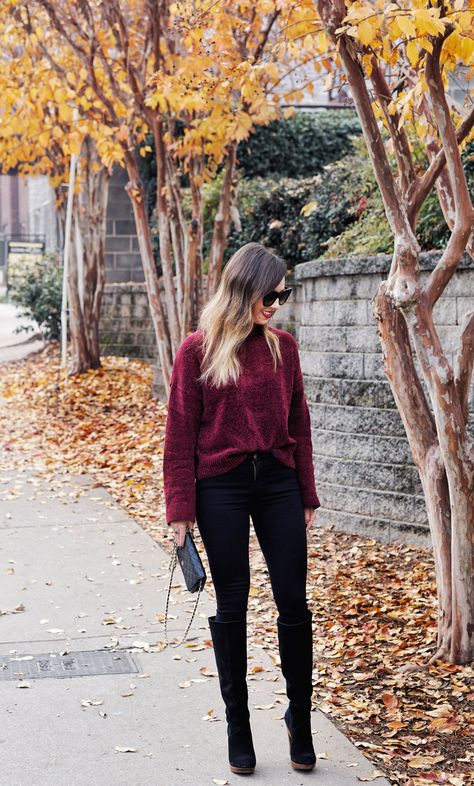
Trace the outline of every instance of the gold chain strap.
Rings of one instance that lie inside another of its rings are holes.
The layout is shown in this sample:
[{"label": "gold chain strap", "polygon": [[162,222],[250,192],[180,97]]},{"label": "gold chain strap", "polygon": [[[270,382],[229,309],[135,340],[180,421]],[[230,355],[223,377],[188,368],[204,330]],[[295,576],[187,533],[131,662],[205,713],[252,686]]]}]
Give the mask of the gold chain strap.
[{"label": "gold chain strap", "polygon": [[179,647],[185,640],[194,618],[197,607],[204,582],[202,581],[199,588],[197,596],[192,615],[186,630],[182,639],[179,643],[169,643],[167,632],[168,610],[169,600],[173,576],[177,561],[178,544],[175,540],[175,547],[171,559],[169,567],[171,571],[166,603],[165,616],[165,640],[167,645],[171,647]]}]

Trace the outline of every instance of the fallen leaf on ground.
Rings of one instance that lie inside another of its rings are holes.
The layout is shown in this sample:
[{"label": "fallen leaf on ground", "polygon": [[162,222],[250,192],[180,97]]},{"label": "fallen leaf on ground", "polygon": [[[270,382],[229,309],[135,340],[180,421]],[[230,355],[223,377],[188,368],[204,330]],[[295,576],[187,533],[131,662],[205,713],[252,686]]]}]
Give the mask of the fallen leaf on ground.
[{"label": "fallen leaf on ground", "polygon": [[25,611],[25,606],[24,604],[20,604],[18,605],[12,609],[8,609],[4,610],[0,609],[0,616],[19,613]]},{"label": "fallen leaf on ground", "polygon": [[385,773],[382,771],[378,769],[374,769],[371,774],[370,776],[357,776],[358,780],[366,782],[375,780],[377,778],[381,777],[385,777]]}]

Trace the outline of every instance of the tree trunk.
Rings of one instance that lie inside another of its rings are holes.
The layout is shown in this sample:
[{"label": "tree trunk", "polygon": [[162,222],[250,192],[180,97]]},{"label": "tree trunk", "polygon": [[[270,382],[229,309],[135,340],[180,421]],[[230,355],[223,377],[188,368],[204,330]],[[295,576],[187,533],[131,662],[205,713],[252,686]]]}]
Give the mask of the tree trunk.
[{"label": "tree trunk", "polygon": [[203,283],[202,250],[204,230],[203,200],[202,191],[202,159],[193,158],[190,168],[190,174],[192,201],[192,216],[189,228],[187,247],[186,282],[185,288],[188,293],[188,298],[184,302],[185,324],[189,324],[189,329],[195,330],[197,326],[197,321],[203,307]]},{"label": "tree trunk", "polygon": [[395,307],[387,294],[387,281],[380,284],[373,302],[373,313],[377,320],[384,361],[384,368],[406,431],[415,464],[419,472],[425,498],[432,539],[435,563],[439,616],[437,651],[435,659],[448,656],[452,628],[451,577],[451,541],[450,498],[445,469],[439,448],[436,426],[431,410],[425,396],[414,362],[407,324],[403,313]]},{"label": "tree trunk", "polygon": [[162,268],[167,310],[167,322],[162,322],[161,331],[169,333],[169,342],[171,347],[173,358],[181,342],[181,330],[177,306],[172,265],[172,253],[170,239],[170,225],[166,193],[167,179],[166,154],[163,136],[163,123],[159,118],[153,117],[153,134],[155,145],[155,149],[157,173],[157,210],[159,226],[159,237],[160,259]]},{"label": "tree trunk", "polygon": [[[467,430],[458,393],[454,384],[454,375],[442,348],[433,323],[432,307],[422,299],[416,311],[409,316],[409,330],[432,401],[438,439],[439,453],[444,465],[449,493],[451,536],[451,596],[442,598],[441,610],[451,605],[452,623],[451,636],[441,641],[441,651],[448,652],[449,661],[455,663],[465,663],[474,660],[474,470],[473,459],[474,443]],[[442,545],[436,535],[433,539],[434,552]],[[428,509],[434,503],[431,499],[427,505]],[[438,591],[446,592],[446,585]]]},{"label": "tree trunk", "polygon": [[[84,317],[79,294],[80,285],[79,282],[79,269],[77,253],[77,247],[71,237],[69,259],[68,282],[68,291],[69,317],[68,321],[71,344],[71,358],[68,370],[68,376],[84,373],[92,367],[87,347]],[[74,232],[77,217],[73,215],[72,232]],[[77,197],[75,197],[75,205],[74,210],[77,211]]]},{"label": "tree trunk", "polygon": [[95,143],[91,138],[85,138],[79,161],[81,185],[81,191],[74,197],[70,262],[68,281],[69,325],[71,344],[71,358],[68,370],[69,376],[83,373],[90,369],[101,368],[100,355],[99,332],[100,309],[105,281],[105,258],[106,212],[107,207],[109,176],[107,171],[100,162]]},{"label": "tree trunk", "polygon": [[237,169],[237,143],[234,143],[229,150],[217,213],[216,212],[209,262],[206,296],[208,300],[213,296],[217,288],[222,267],[223,257],[227,241],[231,218],[231,211],[234,204],[238,176]]},{"label": "tree trunk", "polygon": [[[161,300],[158,274],[153,252],[150,229],[146,206],[144,189],[140,179],[134,152],[126,152],[125,159],[129,181],[126,187],[133,208],[139,247],[144,273],[150,311],[156,338],[160,363],[167,396],[169,391],[173,355]],[[172,314],[172,308],[167,301],[168,308]],[[175,303],[174,290],[173,292],[173,302]]]}]

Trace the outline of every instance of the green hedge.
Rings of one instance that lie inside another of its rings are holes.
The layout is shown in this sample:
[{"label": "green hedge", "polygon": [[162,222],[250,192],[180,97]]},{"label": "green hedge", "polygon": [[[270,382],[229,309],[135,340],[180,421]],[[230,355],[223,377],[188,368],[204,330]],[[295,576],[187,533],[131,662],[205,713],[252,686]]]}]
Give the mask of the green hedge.
[{"label": "green hedge", "polygon": [[[271,248],[288,261],[290,267],[318,256],[324,251],[324,244],[333,234],[339,234],[352,219],[352,210],[342,192],[343,181],[351,174],[343,165],[335,166],[331,178],[317,175],[310,178],[292,179],[286,178],[276,181],[256,178],[242,183],[239,207],[242,226],[240,233],[233,226],[229,236],[226,259],[245,242],[255,241]],[[303,207],[310,202],[316,202],[319,208],[308,218],[301,213]]]},{"label": "green hedge", "polygon": [[[240,186],[239,209],[243,228],[239,233],[233,228],[230,234],[226,260],[241,244],[252,240],[271,247],[288,261],[289,267],[322,256],[327,258],[393,252],[393,238],[385,214],[383,204],[363,140],[359,139],[355,144],[355,152],[325,166],[322,173],[313,177],[296,179],[270,179],[256,178],[242,182]],[[444,249],[450,234],[434,191],[425,201],[420,212],[417,229],[417,236],[422,250]],[[474,196],[474,143],[470,143],[463,156],[470,191]],[[208,225],[210,229],[218,186],[217,182],[207,194]],[[309,202],[315,203],[315,210],[306,217],[300,211]]]},{"label": "green hedge", "polygon": [[[240,143],[237,155],[241,176],[245,178],[264,177],[289,177],[293,178],[306,177],[319,173],[327,163],[337,160],[353,149],[353,140],[362,133],[356,113],[352,110],[326,110],[312,113],[299,112],[292,118],[275,121],[265,126],[257,126],[249,139]],[[156,162],[153,137],[149,134],[145,142],[153,149],[145,157],[137,156],[140,175],[144,184],[149,216],[151,217],[156,203]],[[182,177],[182,185],[184,189],[188,184],[188,177]]]},{"label": "green hedge", "polygon": [[[242,178],[239,185],[238,205],[241,222],[240,232],[232,225],[224,262],[243,244],[250,241],[260,242],[273,249],[286,259],[290,268],[299,263],[320,257],[337,257],[393,252],[393,239],[385,214],[381,198],[363,139],[351,137],[352,151],[338,160],[325,164],[320,172],[304,178],[292,178],[279,176]],[[417,229],[417,236],[422,250],[443,249],[450,235],[434,191],[425,201],[420,212]],[[212,182],[204,187],[204,270],[207,271],[207,261],[222,180],[222,171]],[[463,155],[470,190],[474,195],[474,143],[470,143]],[[314,211],[306,217],[300,210],[310,202],[316,203]],[[423,168],[426,164],[418,150],[416,160]],[[330,113],[316,116],[328,119]],[[185,213],[191,213],[189,204]],[[332,113],[333,120],[340,116]]]},{"label": "green hedge", "polygon": [[353,150],[353,139],[361,134],[360,126],[356,113],[350,109],[313,112],[299,112],[291,118],[272,122],[266,126],[257,126],[249,138],[240,144],[238,150],[239,168],[245,178],[264,177],[284,177],[295,178],[308,177],[319,173],[325,165],[342,157]]},{"label": "green hedge", "polygon": [[[259,242],[273,249],[288,261],[289,267],[322,255],[330,238],[338,235],[357,219],[358,214],[370,193],[370,163],[357,153],[325,166],[322,173],[308,178],[285,178],[273,179],[255,178],[241,181],[238,204],[242,227],[240,232],[232,227],[225,257],[226,261],[244,242],[254,241]],[[219,184],[215,183],[206,195],[206,215],[208,219],[206,240],[210,239],[213,214],[215,210]],[[314,203],[316,208],[308,217],[300,211],[309,203]]]}]

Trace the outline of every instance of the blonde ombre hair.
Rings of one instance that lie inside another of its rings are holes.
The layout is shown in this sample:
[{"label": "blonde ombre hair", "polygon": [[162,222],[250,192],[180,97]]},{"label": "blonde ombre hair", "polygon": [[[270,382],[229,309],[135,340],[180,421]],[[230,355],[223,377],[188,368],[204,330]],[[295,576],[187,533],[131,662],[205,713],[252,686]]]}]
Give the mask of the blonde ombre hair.
[{"label": "blonde ombre hair", "polygon": [[[217,387],[223,386],[231,382],[237,385],[241,368],[237,353],[243,343],[255,326],[252,309],[258,299],[275,289],[288,271],[285,261],[258,243],[250,242],[241,247],[225,265],[217,291],[203,309],[198,324],[203,333],[201,345],[203,356],[199,381]],[[262,323],[262,331],[273,358],[275,372],[282,359],[278,336],[269,329],[268,325]]]}]

